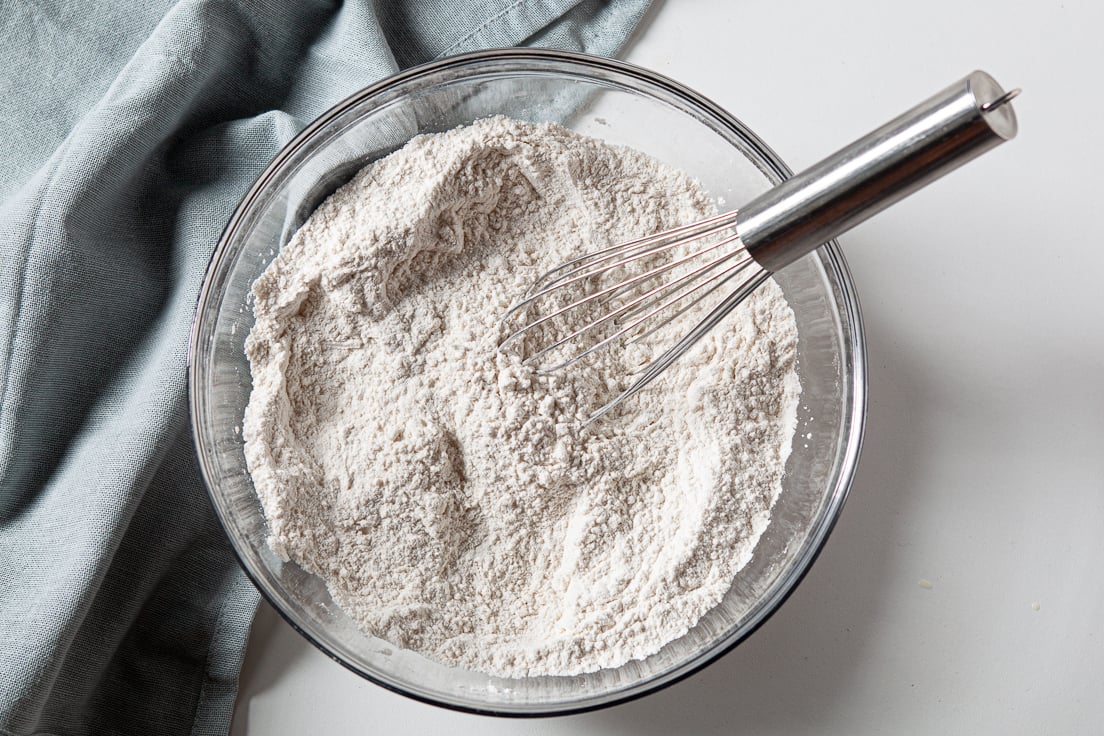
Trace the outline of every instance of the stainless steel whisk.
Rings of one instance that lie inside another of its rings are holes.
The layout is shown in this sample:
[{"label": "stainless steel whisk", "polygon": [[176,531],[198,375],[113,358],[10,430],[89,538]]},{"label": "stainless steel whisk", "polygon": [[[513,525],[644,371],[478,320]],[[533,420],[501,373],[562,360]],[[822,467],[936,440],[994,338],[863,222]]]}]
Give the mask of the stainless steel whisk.
[{"label": "stainless steel whisk", "polygon": [[[722,299],[678,341],[649,363],[629,387],[591,416],[589,424],[650,383],[767,280],[770,275],[885,208],[1015,135],[1018,126],[1010,102],[1021,90],[1004,91],[990,75],[978,70],[917,106],[737,210],[575,257],[540,276],[523,298],[501,318],[504,322],[570,287],[582,289],[584,294],[526,323],[501,341],[500,348],[552,320],[569,318],[587,304],[610,305],[601,315],[569,329],[526,357],[529,364],[601,327],[611,332],[587,348],[540,370],[557,371],[622,340],[640,341],[725,287]],[[601,277],[618,274],[611,284]]]}]

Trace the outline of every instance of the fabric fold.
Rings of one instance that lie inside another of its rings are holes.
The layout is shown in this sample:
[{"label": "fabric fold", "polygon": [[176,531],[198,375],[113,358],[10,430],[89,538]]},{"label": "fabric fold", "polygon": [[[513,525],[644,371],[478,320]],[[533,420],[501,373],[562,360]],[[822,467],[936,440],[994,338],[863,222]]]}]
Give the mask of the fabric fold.
[{"label": "fabric fold", "polygon": [[8,131],[0,146],[0,543],[0,734],[226,733],[232,714],[238,674],[258,594],[239,567],[200,480],[188,421],[185,378],[186,344],[195,301],[209,257],[234,206],[271,157],[309,121],[340,99],[402,67],[481,47],[530,43],[608,54],[618,50],[647,9],[648,0],[500,1],[165,0],[123,5],[107,0],[72,5],[61,0],[14,0],[0,19],[0,113]]}]

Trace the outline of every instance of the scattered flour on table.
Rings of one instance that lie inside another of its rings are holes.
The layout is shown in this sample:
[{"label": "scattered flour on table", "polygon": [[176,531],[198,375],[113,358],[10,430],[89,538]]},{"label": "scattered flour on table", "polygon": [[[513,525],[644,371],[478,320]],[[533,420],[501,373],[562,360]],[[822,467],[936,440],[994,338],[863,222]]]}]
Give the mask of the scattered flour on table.
[{"label": "scattered flour on table", "polygon": [[508,677],[582,673],[649,656],[684,633],[722,599],[768,524],[795,428],[799,384],[794,367],[797,335],[792,312],[772,280],[654,384],[604,420],[583,431],[579,422],[621,389],[659,343],[601,352],[595,360],[547,376],[522,365],[524,341],[511,351],[494,348],[504,332],[497,319],[542,270],[586,250],[697,219],[713,210],[707,196],[690,178],[640,153],[546,125],[492,118],[449,132],[419,137],[399,151],[367,167],[319,207],[253,286],[256,323],[246,343],[254,385],[244,424],[246,458],[267,519],[273,550],[324,578],[334,599],[365,631],[445,663]]}]

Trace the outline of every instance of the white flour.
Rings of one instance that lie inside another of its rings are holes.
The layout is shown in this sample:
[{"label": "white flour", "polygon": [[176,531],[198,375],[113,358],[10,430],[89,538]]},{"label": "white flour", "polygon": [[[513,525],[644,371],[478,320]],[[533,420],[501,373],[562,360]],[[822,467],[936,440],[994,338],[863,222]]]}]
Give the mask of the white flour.
[{"label": "white flour", "polygon": [[792,313],[772,280],[650,388],[586,431],[578,423],[623,387],[652,348],[606,350],[594,361],[546,377],[520,364],[525,350],[497,351],[498,318],[540,272],[578,252],[696,219],[710,211],[709,199],[686,176],[641,154],[553,127],[494,118],[454,131],[415,139],[404,149],[369,166],[320,206],[254,285],[256,324],[246,345],[255,384],[245,418],[246,457],[269,524],[273,549],[325,579],[335,600],[365,631],[448,664],[505,676],[583,673],[648,656],[684,633],[721,600],[769,521],[794,430],[799,386],[794,369],[796,330]]}]

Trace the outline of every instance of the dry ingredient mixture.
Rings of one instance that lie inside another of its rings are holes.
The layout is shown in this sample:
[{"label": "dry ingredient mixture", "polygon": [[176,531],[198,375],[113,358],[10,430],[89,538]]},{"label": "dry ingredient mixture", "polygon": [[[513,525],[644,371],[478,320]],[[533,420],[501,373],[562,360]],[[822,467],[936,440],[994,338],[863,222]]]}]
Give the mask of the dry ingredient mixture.
[{"label": "dry ingredient mixture", "polygon": [[368,166],[320,206],[254,285],[255,326],[246,344],[255,386],[245,416],[246,459],[266,515],[274,551],[324,578],[336,603],[367,632],[442,662],[508,677],[579,674],[649,656],[684,633],[721,600],[767,526],[794,432],[799,386],[795,371],[796,329],[792,311],[771,281],[658,381],[607,418],[583,431],[579,423],[632,380],[629,374],[672,336],[631,349],[604,350],[593,360],[547,376],[521,364],[526,345],[500,351],[495,346],[505,333],[497,319],[541,272],[579,252],[690,221],[713,211],[710,200],[689,177],[634,150],[613,146],[549,124],[536,125],[498,117],[448,132],[416,138],[401,150]]}]

